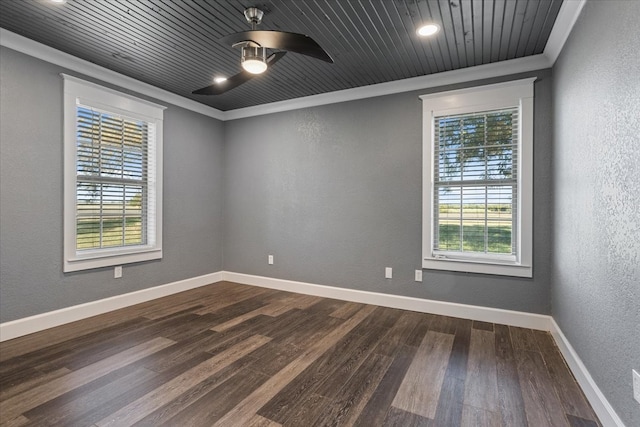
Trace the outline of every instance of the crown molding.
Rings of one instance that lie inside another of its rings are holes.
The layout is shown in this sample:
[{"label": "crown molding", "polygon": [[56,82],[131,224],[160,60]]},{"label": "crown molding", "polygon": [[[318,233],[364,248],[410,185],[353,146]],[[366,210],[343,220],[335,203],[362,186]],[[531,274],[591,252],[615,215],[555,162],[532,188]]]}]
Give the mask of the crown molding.
[{"label": "crown molding", "polygon": [[323,105],[356,100],[442,86],[515,74],[549,68],[551,64],[546,56],[541,54],[532,56],[476,66],[433,74],[349,89],[267,104],[227,111],[225,113],[225,120],[231,120]]},{"label": "crown molding", "polygon": [[418,90],[538,70],[552,67],[557,59],[573,28],[587,0],[565,0],[562,4],[543,54],[493,63],[389,82],[321,94],[227,111],[222,111],[172,93],[57,50],[4,29],[0,29],[0,45],[101,80],[222,121],[238,119],[293,110]]},{"label": "crown molding", "polygon": [[554,65],[572,30],[587,0],[564,0],[562,4],[546,45],[543,53],[548,59],[552,67]]},{"label": "crown molding", "polygon": [[0,28],[0,45],[42,60],[62,67],[74,74],[83,74],[100,80],[171,104],[192,111],[220,120],[224,120],[224,112],[162,89],[127,76],[45,45],[4,29]]}]

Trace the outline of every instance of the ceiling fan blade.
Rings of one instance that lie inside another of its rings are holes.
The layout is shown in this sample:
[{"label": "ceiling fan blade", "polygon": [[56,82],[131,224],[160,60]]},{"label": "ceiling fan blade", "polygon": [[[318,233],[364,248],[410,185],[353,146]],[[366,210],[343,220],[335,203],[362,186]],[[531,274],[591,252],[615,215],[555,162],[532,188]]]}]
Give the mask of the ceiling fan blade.
[{"label": "ceiling fan blade", "polygon": [[254,77],[255,75],[245,71],[243,71],[221,82],[218,82],[206,87],[193,91],[192,94],[201,95],[218,95],[230,90],[244,83]]},{"label": "ceiling fan blade", "polygon": [[[259,75],[260,74],[253,74],[246,71],[242,71],[224,81],[193,91],[192,94],[201,95],[219,95],[237,87],[249,80]],[[287,53],[285,52],[275,52],[267,57],[266,62],[269,69]]]},{"label": "ceiling fan blade", "polygon": [[310,37],[303,34],[276,31],[250,30],[229,35],[222,38],[221,41],[232,45],[242,42],[253,42],[263,47],[289,51],[301,54],[325,61],[330,63],[334,62],[327,52],[316,42]]}]

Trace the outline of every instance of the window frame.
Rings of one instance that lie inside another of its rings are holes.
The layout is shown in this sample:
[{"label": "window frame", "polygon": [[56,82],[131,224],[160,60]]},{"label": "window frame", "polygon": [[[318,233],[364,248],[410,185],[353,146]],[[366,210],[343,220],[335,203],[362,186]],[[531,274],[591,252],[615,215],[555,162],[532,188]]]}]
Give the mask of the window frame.
[{"label": "window frame", "polygon": [[[166,107],[82,80],[62,73],[64,88],[63,105],[64,124],[63,133],[64,151],[63,208],[64,226],[63,272],[70,272],[158,259],[162,259],[162,205],[163,113]],[[147,167],[154,167],[153,193],[150,197],[155,203],[151,211],[156,214],[151,220],[155,225],[154,235],[150,239],[151,243],[143,245],[121,246],[83,251],[79,252],[76,247],[77,227],[77,172],[76,168],[77,152],[76,125],[78,104],[129,118],[145,121],[154,127],[155,137],[150,151],[154,158],[148,157]]]},{"label": "window frame", "polygon": [[[423,106],[423,169],[422,268],[427,269],[523,277],[531,278],[533,270],[532,260],[533,186],[533,137],[534,109],[534,78],[530,78],[457,90],[434,93],[420,96]],[[516,260],[511,261],[498,257],[484,258],[473,253],[467,254],[461,252],[448,257],[435,256],[433,246],[434,224],[434,169],[435,137],[434,120],[435,116],[464,114],[503,109],[517,106],[519,110],[519,127],[517,180],[518,198],[517,206],[518,220],[516,225],[517,241]]]}]

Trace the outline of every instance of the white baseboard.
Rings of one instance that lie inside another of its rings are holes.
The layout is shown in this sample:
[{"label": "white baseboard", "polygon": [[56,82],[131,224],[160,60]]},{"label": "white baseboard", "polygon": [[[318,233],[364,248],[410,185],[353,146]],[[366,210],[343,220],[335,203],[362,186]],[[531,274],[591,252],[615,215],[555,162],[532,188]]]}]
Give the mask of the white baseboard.
[{"label": "white baseboard", "polygon": [[307,283],[224,271],[209,274],[82,304],[7,322],[0,324],[0,342],[97,315],[169,295],[224,280],[238,283],[349,301],[468,319],[549,331],[551,317],[543,315],[507,310],[416,298]]},{"label": "white baseboard", "polygon": [[551,316],[493,308],[424,299],[328,286],[238,273],[222,271],[223,280],[244,284],[324,297],[414,311],[509,325],[539,330],[549,331]]},{"label": "white baseboard", "polygon": [[550,330],[550,317],[544,315],[424,299],[328,286],[224,271],[213,273],[108,298],[77,305],[0,324],[0,342],[126,307],[224,280],[244,284],[305,294],[408,310],[503,324],[547,331]]},{"label": "white baseboard", "polygon": [[0,324],[0,342],[104,313],[221,281],[226,281],[280,290],[381,306],[449,316],[546,331],[550,331],[555,341],[603,426],[624,427],[624,425],[600,390],[577,354],[555,321],[551,316],[478,306],[431,300],[321,285],[224,271],[209,274],[74,306]]},{"label": "white baseboard", "polygon": [[166,296],[221,281],[222,277],[222,272],[208,274],[133,292],[73,306],[0,324],[0,342],[33,333],[64,324],[80,320],[97,315]]},{"label": "white baseboard", "polygon": [[581,360],[560,328],[552,317],[550,331],[564,358],[573,374],[599,419],[604,427],[625,427],[623,423],[600,390]]}]

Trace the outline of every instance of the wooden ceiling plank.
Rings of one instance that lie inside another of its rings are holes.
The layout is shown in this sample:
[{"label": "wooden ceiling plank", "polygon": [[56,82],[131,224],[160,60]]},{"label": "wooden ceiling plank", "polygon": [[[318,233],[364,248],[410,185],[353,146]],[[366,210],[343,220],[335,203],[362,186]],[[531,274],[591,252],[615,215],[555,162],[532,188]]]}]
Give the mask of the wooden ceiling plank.
[{"label": "wooden ceiling plank", "polygon": [[523,18],[523,22],[520,31],[520,35],[516,51],[516,57],[520,57],[525,55],[527,45],[531,37],[531,33],[540,7],[541,2],[539,0],[527,2]]},{"label": "wooden ceiling plank", "polygon": [[334,27],[335,31],[335,36],[340,40],[340,44],[343,48],[343,57],[349,58],[354,64],[347,73],[349,83],[355,87],[359,84],[353,77],[360,78],[363,85],[373,84],[378,78],[374,73],[374,71],[360,65],[365,61],[363,57],[357,49],[357,42],[350,37],[345,24],[336,11],[332,6],[333,2],[325,0],[322,0],[321,7],[318,3],[319,7],[332,17],[330,21]]},{"label": "wooden ceiling plank", "polygon": [[403,69],[405,64],[401,57],[401,52],[400,47],[392,35],[388,32],[388,26],[384,24],[378,11],[379,7],[372,7],[371,2],[359,0],[359,10],[362,10],[362,14],[365,18],[367,22],[367,26],[372,28],[370,34],[375,35],[375,39],[378,49],[376,63],[381,64],[387,64],[391,78],[395,80],[410,76]]},{"label": "wooden ceiling plank", "polygon": [[394,9],[397,17],[404,31],[404,37],[406,38],[406,42],[411,46],[414,53],[414,60],[418,69],[418,75],[430,74],[434,70],[433,64],[429,62],[427,50],[432,48],[429,42],[425,43],[424,40],[413,37],[413,34],[416,34],[417,28],[413,18],[418,12],[410,7],[405,0],[402,3],[398,2],[393,2]]},{"label": "wooden ceiling plank", "polygon": [[482,48],[482,63],[485,64],[490,63],[491,59],[491,54],[493,33],[494,13],[494,6],[495,4],[493,0],[483,0],[483,32],[482,41],[483,39]]},{"label": "wooden ceiling plank", "polygon": [[504,35],[503,28],[504,30],[506,0],[494,0],[494,15],[492,36],[490,62],[495,62],[499,61],[501,44]]},{"label": "wooden ceiling plank", "polygon": [[[144,10],[135,9],[132,17],[125,20],[123,15],[115,15],[118,11],[122,12],[122,9],[116,9],[119,5],[114,3],[111,7],[105,3],[96,2],[89,5],[83,4],[83,7],[91,7],[93,10],[101,12],[103,17],[110,17],[110,22],[117,23],[118,26],[124,26],[126,22],[130,22],[125,26],[130,29],[130,33],[126,34],[118,33],[125,37],[133,37],[137,40],[146,42],[146,45],[153,49],[153,53],[150,52],[151,62],[151,66],[157,69],[163,69],[162,74],[165,74],[165,78],[177,73],[177,77],[181,82],[185,77],[180,71],[185,63],[189,63],[191,71],[206,72],[206,67],[201,63],[204,61],[193,62],[195,50],[190,49],[187,44],[185,49],[174,49],[171,36],[164,33],[157,32],[158,25],[154,26],[146,19],[141,19],[148,16]],[[99,28],[97,23],[93,25]]]},{"label": "wooden ceiling plank", "polygon": [[522,34],[522,29],[527,8],[528,0],[514,0],[515,4],[515,8],[512,22],[511,31],[506,59],[512,59],[517,57],[518,48]]},{"label": "wooden ceiling plank", "polygon": [[396,33],[399,41],[402,46],[405,53],[404,56],[408,62],[411,76],[415,76],[422,75],[423,67],[415,46],[411,39],[409,38],[407,29],[395,2],[389,4],[385,4],[384,9],[390,24]]},{"label": "wooden ceiling plank", "polygon": [[353,10],[350,5],[345,8],[343,3],[337,2],[336,4],[344,17],[343,21],[349,25],[345,25],[351,35],[351,39],[355,41],[355,45],[362,50],[361,60],[363,64],[367,65],[366,67],[374,78],[371,84],[379,83],[386,81],[385,73],[380,67],[371,67],[371,58],[376,57],[376,50],[370,45],[372,44],[365,35],[365,30],[361,22],[353,12]]},{"label": "wooden ceiling plank", "polygon": [[475,61],[474,32],[473,9],[473,2],[460,1],[460,11],[462,19],[461,22],[462,27],[463,41],[465,49],[465,63],[467,67],[477,65]]},{"label": "wooden ceiling plank", "polygon": [[538,54],[543,53],[547,43],[549,37],[556,20],[562,4],[562,0],[551,0],[551,4],[547,8],[547,13],[546,11],[544,22],[538,33],[533,51],[534,54]]},{"label": "wooden ceiling plank", "polygon": [[[345,58],[334,58],[335,64],[329,64],[322,62],[317,62],[313,59],[303,57],[298,60],[294,57],[297,67],[294,71],[297,73],[290,77],[294,79],[306,78],[310,75],[314,75],[314,79],[310,87],[312,93],[321,93],[323,87],[328,87],[332,90],[339,90],[345,88],[346,81],[341,74],[336,73],[341,67]],[[307,34],[313,38],[333,57],[333,43],[327,41],[327,36],[332,32],[325,26],[327,21],[325,11],[319,10],[320,17],[314,9],[313,5],[305,3],[302,9],[300,3],[296,3],[295,6],[298,12],[294,14],[295,19],[288,20],[283,17],[284,21],[284,25]],[[317,73],[318,68],[323,69],[323,73]]]},{"label": "wooden ceiling plank", "polygon": [[457,61],[457,49],[455,45],[455,38],[452,29],[453,25],[451,19],[451,15],[450,6],[448,0],[438,0],[437,5],[437,9],[440,21],[442,24],[441,30],[442,34],[438,39],[442,41],[445,48],[442,49],[443,57],[445,60],[445,71],[456,69],[459,65]]},{"label": "wooden ceiling plank", "polygon": [[514,25],[517,2],[513,0],[510,0],[505,3],[505,8],[503,14],[503,20],[502,35],[500,45],[500,50],[498,59],[501,61],[507,59],[509,55],[509,47],[513,33],[512,30]]},{"label": "wooden ceiling plank", "polygon": [[[114,46],[94,43],[94,38],[79,34],[66,25],[66,26],[51,28],[47,26],[42,26],[38,29],[38,33],[43,40],[55,40],[68,39],[76,41],[72,44],[49,43],[52,47],[69,54],[78,57],[86,56],[87,51],[94,52],[94,57],[90,61],[106,68],[122,73],[121,69],[117,66],[121,63],[112,56]],[[129,69],[128,75],[142,81],[159,86],[161,82],[160,77],[167,73],[154,73],[152,68],[142,60],[146,57],[142,55],[133,63],[127,63],[126,65]],[[29,23],[18,16],[13,18],[13,23],[29,27]],[[156,76],[155,81],[150,78]],[[97,40],[106,39],[102,37]]]},{"label": "wooden ceiling plank", "polygon": [[465,32],[462,13],[462,1],[458,0],[449,0],[449,12],[451,16],[452,26],[456,50],[455,54],[458,62],[458,67],[463,68],[469,66],[467,60],[465,38]]}]

